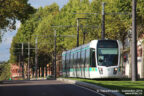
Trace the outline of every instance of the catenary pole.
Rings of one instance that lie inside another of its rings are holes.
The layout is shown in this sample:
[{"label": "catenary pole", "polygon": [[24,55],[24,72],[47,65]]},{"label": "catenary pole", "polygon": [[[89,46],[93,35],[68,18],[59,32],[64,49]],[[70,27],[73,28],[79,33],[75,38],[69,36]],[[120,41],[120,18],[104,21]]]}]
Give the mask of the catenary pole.
[{"label": "catenary pole", "polygon": [[22,75],[23,79],[25,79],[24,72],[24,43],[21,43],[22,47],[21,45],[22,48],[21,49],[22,54],[21,52],[22,58]]},{"label": "catenary pole", "polygon": [[136,8],[137,0],[132,0],[132,81],[137,81],[137,37],[136,24]]},{"label": "catenary pole", "polygon": [[37,78],[37,71],[38,59],[38,55],[37,48],[38,50],[37,45],[38,41],[38,37],[36,37],[35,40],[35,78]]},{"label": "catenary pole", "polygon": [[56,65],[56,40],[57,36],[56,33],[56,29],[54,32],[54,78],[56,79],[57,72]]},{"label": "catenary pole", "polygon": [[30,42],[28,42],[28,80],[30,80]]}]

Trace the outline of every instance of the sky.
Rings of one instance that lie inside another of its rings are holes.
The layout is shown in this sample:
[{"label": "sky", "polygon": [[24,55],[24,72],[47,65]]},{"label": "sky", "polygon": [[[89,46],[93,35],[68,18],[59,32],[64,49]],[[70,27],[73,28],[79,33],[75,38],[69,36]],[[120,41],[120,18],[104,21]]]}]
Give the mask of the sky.
[{"label": "sky", "polygon": [[39,8],[40,6],[45,7],[43,6],[49,5],[55,2],[56,3],[60,6],[61,9],[63,6],[64,5],[70,0],[29,0],[29,3],[36,8]]},{"label": "sky", "polygon": [[[15,31],[10,32],[10,31],[5,33],[2,40],[2,43],[0,43],[0,61],[8,61],[10,57],[10,55],[9,48],[10,48],[13,37],[14,36],[16,35],[17,30],[13,30]],[[61,9],[65,4],[67,4],[69,0],[29,0],[28,4],[29,2],[31,5],[32,6],[35,8],[38,8],[42,6],[43,7],[51,4],[55,2],[60,6]],[[20,27],[20,23],[21,22],[17,21],[16,26],[17,29]]]}]

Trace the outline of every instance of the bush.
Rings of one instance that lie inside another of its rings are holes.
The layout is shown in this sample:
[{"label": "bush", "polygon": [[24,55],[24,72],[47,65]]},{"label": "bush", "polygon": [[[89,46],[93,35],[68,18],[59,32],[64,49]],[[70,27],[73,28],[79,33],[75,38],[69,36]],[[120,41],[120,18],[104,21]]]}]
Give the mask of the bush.
[{"label": "bush", "polygon": [[3,80],[9,80],[10,76],[10,64],[9,63],[5,63],[1,65],[0,66],[0,81]]}]

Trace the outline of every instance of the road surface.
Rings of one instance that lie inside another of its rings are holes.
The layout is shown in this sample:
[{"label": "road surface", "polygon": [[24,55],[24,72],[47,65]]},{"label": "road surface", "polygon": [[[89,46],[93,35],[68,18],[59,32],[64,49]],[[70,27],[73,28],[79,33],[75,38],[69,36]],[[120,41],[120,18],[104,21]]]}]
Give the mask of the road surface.
[{"label": "road surface", "polygon": [[105,96],[101,94],[91,90],[89,90],[85,88],[70,84],[67,84],[59,81],[53,80],[41,80],[37,81],[6,81],[0,84],[0,96]]}]

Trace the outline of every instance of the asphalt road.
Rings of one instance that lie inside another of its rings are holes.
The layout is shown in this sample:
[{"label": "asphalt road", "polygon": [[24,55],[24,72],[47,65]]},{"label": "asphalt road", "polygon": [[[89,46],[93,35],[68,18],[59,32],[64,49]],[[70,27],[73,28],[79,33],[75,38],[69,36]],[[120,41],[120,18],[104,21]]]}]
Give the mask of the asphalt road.
[{"label": "asphalt road", "polygon": [[59,81],[53,80],[41,80],[37,81],[6,81],[1,84],[0,85],[0,96],[105,96],[101,94],[91,90],[89,90],[85,88],[70,84],[67,84]]}]

